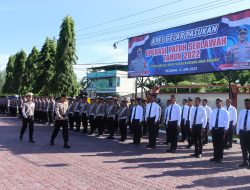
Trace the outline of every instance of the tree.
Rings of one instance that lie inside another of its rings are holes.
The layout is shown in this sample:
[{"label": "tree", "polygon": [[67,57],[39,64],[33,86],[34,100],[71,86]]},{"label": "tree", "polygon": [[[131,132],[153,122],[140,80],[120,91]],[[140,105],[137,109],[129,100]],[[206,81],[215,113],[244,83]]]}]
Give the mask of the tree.
[{"label": "tree", "polygon": [[55,74],[52,81],[54,92],[57,96],[61,93],[65,93],[68,95],[75,95],[77,94],[79,90],[77,80],[73,70],[73,64],[76,64],[77,57],[76,54],[76,44],[74,26],[74,22],[71,16],[66,16],[63,20],[60,31],[59,38],[57,45],[55,63]]},{"label": "tree", "polygon": [[50,39],[47,37],[43,46],[40,53],[39,60],[39,64],[37,70],[37,75],[35,87],[35,92],[41,95],[52,95],[53,93],[53,88],[51,88],[52,84],[51,81],[54,75],[55,71],[55,62],[56,48],[56,44],[55,40]]},{"label": "tree", "polygon": [[8,60],[8,61],[6,69],[6,77],[5,82],[3,86],[2,91],[5,94],[12,94],[14,90],[13,89],[12,85],[13,81],[13,74],[14,68],[14,64],[16,57],[16,55],[11,55]]},{"label": "tree", "polygon": [[5,71],[0,71],[0,94],[2,94],[2,90],[3,86],[5,83],[5,79],[6,75]]},{"label": "tree", "polygon": [[27,59],[25,66],[25,71],[22,77],[21,93],[24,94],[29,93],[27,92],[32,92],[34,89],[34,87],[36,79],[36,73],[37,65],[38,61],[39,53],[38,49],[34,46],[32,49],[32,50]]},{"label": "tree", "polygon": [[21,88],[22,84],[22,79],[25,72],[25,65],[27,57],[27,56],[24,50],[22,50],[16,54],[16,58],[14,64],[13,77],[13,81],[11,85],[12,85],[13,89],[13,93],[16,94],[22,94]]}]

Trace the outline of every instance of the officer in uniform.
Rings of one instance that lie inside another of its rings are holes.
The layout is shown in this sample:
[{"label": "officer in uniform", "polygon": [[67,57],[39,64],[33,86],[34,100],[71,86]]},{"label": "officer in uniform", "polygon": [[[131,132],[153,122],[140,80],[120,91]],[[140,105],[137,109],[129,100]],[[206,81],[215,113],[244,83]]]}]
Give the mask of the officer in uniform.
[{"label": "officer in uniform", "polygon": [[241,167],[248,167],[249,170],[250,168],[250,99],[248,98],[244,100],[245,105],[245,109],[244,109],[240,111],[237,126],[237,134],[240,139],[240,143],[242,152],[243,162],[238,166]]},{"label": "officer in uniform", "polygon": [[171,95],[170,99],[171,105],[169,105],[167,109],[168,111],[168,116],[166,121],[168,126],[169,139],[170,145],[170,149],[166,151],[172,153],[176,152],[178,140],[178,136],[180,127],[181,119],[181,109],[179,105],[177,104],[176,103],[176,99],[175,95]]},{"label": "officer in uniform", "polygon": [[23,120],[23,124],[20,133],[20,140],[24,139],[23,138],[23,136],[27,127],[29,126],[29,142],[31,143],[35,143],[34,139],[33,141],[34,124],[34,116],[35,104],[32,100],[33,93],[28,93],[27,96],[27,102],[24,103],[22,109]]},{"label": "officer in uniform", "polygon": [[114,104],[116,112],[114,122],[115,131],[118,130],[118,117],[117,110],[118,112],[120,105],[119,107],[118,98],[116,97],[114,97]]},{"label": "officer in uniform", "polygon": [[160,121],[161,109],[159,105],[155,102],[156,94],[150,94],[150,93],[148,94],[149,102],[146,107],[146,112],[145,117],[146,125],[148,126],[149,144],[145,147],[148,148],[155,148],[156,143],[156,139],[158,131],[158,124]]},{"label": "officer in uniform", "polygon": [[96,110],[96,125],[98,129],[98,135],[96,136],[100,136],[103,135],[104,129],[105,127],[103,121],[105,113],[105,109],[104,100],[102,97],[98,97],[98,102]]},{"label": "officer in uniform", "polygon": [[194,101],[194,106],[191,110],[190,117],[190,128],[195,146],[195,153],[191,156],[194,156],[198,158],[201,158],[203,145],[203,141],[202,137],[203,137],[204,128],[206,127],[207,121],[207,117],[205,108],[200,105],[201,104],[201,100],[200,97],[196,97]]},{"label": "officer in uniform", "polygon": [[133,133],[132,132],[131,120],[133,107],[135,106],[135,99],[133,98],[130,99],[129,112],[129,124],[128,122],[129,126],[129,133]]},{"label": "officer in uniform", "polygon": [[74,109],[74,120],[76,124],[76,128],[75,130],[76,132],[80,132],[81,121],[81,117],[80,113],[82,104],[81,101],[80,97],[78,95],[76,98],[76,101]]},{"label": "officer in uniform", "polygon": [[187,105],[187,99],[183,99],[181,109],[181,125],[180,123],[181,130],[182,140],[181,138],[180,142],[185,142],[187,138],[187,135],[188,131],[186,127],[185,122],[184,113],[186,113],[186,111],[189,107]]},{"label": "officer in uniform", "polygon": [[233,135],[236,128],[237,118],[237,111],[235,107],[231,105],[232,101],[231,99],[227,99],[226,102],[226,106],[223,108],[225,109],[229,112],[229,116],[230,120],[228,132],[225,137],[225,148],[227,149],[232,148]]},{"label": "officer in uniform", "polygon": [[211,107],[207,105],[208,101],[207,99],[203,99],[202,102],[202,104],[206,111],[207,119],[207,124],[204,130],[203,137],[203,145],[209,144],[208,143],[208,138],[209,124],[210,118],[212,111]]},{"label": "officer in uniform", "polygon": [[64,142],[64,148],[70,148],[69,144],[68,143],[68,138],[69,140],[68,133],[68,117],[67,119],[69,105],[65,94],[62,94],[59,102],[56,103],[55,109],[56,115],[55,120],[55,124],[54,129],[51,136],[50,144],[53,145],[54,145],[54,141],[61,127],[62,127],[62,131]]},{"label": "officer in uniform", "polygon": [[168,127],[167,123],[168,113],[168,106],[171,104],[170,99],[168,99],[166,105],[166,107],[164,113],[164,120],[163,124],[165,125],[166,137],[166,139],[164,143],[162,144],[167,144],[168,146],[169,142],[169,138]]},{"label": "officer in uniform", "polygon": [[142,105],[141,105],[143,109],[143,114],[142,129],[142,136],[146,136],[147,134],[148,129],[146,128],[148,128],[145,117],[146,117],[146,112],[147,100],[146,99],[142,99]]},{"label": "officer in uniform", "polygon": [[127,105],[127,100],[125,99],[123,99],[121,103],[121,105],[118,111],[119,127],[120,132],[121,136],[121,139],[120,137],[119,141],[124,142],[126,140],[127,136],[127,124],[129,117],[129,109]]},{"label": "officer in uniform", "polygon": [[50,96],[50,100],[49,101],[47,110],[48,114],[48,124],[50,125],[54,123],[54,118],[55,104],[55,100],[53,96]]},{"label": "officer in uniform", "polygon": [[239,40],[237,44],[228,48],[226,54],[226,63],[245,63],[250,61],[250,44],[247,40],[248,31],[246,27],[240,27],[238,33],[238,40]]},{"label": "officer in uniform", "polygon": [[142,104],[142,100],[141,98],[137,98],[135,102],[135,106],[133,108],[132,113],[131,120],[133,135],[133,143],[131,144],[139,145],[140,143],[142,130],[141,128],[141,124],[143,120],[143,109],[141,105]]},{"label": "officer in uniform", "polygon": [[69,129],[72,130],[74,129],[74,115],[75,103],[75,99],[73,98],[68,98],[69,103],[68,116],[69,125]]},{"label": "officer in uniform", "polygon": [[117,112],[113,97],[109,96],[108,98],[107,96],[108,101],[107,114],[107,122],[109,130],[109,137],[108,135],[107,139],[114,139],[115,127],[115,117]]},{"label": "officer in uniform", "polygon": [[95,132],[96,128],[96,119],[95,121],[96,115],[96,110],[97,106],[95,97],[91,97],[91,100],[90,98],[91,103],[89,107],[89,117],[90,131],[89,135],[91,135]]},{"label": "officer in uniform", "polygon": [[193,107],[193,99],[189,98],[187,103],[188,105],[188,109],[184,109],[187,111],[184,112],[184,116],[185,122],[184,120],[186,127],[187,132],[188,146],[187,144],[186,148],[191,149],[194,143],[193,140],[192,134],[190,128],[191,123],[190,122],[190,116],[191,110]]},{"label": "officer in uniform", "polygon": [[133,60],[131,62],[130,66],[129,66],[131,71],[139,72],[143,72],[147,67],[147,63],[143,57],[142,50],[143,49],[139,48],[137,50],[137,57]]},{"label": "officer in uniform", "polygon": [[210,129],[212,132],[212,136],[214,152],[213,158],[210,159],[210,161],[214,161],[220,163],[221,163],[223,158],[224,144],[224,139],[229,127],[229,112],[223,108],[222,107],[222,99],[218,98],[216,100],[216,108],[212,110],[210,125]]},{"label": "officer in uniform", "polygon": [[87,96],[83,95],[82,105],[81,112],[81,119],[83,127],[83,129],[82,133],[87,133],[88,127],[88,116],[89,104],[87,100]]}]

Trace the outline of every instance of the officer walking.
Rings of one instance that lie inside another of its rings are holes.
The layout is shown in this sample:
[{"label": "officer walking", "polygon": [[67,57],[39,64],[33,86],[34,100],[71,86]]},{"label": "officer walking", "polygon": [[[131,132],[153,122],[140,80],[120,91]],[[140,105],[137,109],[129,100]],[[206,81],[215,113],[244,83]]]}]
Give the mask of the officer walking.
[{"label": "officer walking", "polygon": [[229,126],[229,112],[223,108],[222,107],[222,99],[218,98],[216,100],[216,108],[212,110],[210,125],[210,130],[212,131],[212,135],[213,145],[214,151],[213,158],[210,159],[210,161],[216,161],[214,162],[222,163],[224,147],[225,134],[227,133]]},{"label": "officer walking", "polygon": [[248,98],[244,100],[245,108],[246,109],[241,110],[239,114],[238,122],[237,127],[237,135],[239,136],[240,140],[241,149],[242,153],[243,161],[239,166],[240,167],[248,167],[249,170],[250,168],[250,99]]},{"label": "officer walking", "polygon": [[195,144],[195,153],[191,156],[194,156],[198,158],[201,158],[203,145],[202,136],[203,136],[204,128],[206,127],[207,121],[206,111],[205,108],[200,105],[201,101],[200,97],[196,97],[194,101],[194,106],[191,110],[190,117],[190,128],[193,138],[193,140]]},{"label": "officer walking", "polygon": [[34,118],[35,104],[32,100],[33,93],[28,93],[26,97],[27,97],[27,102],[24,103],[22,109],[23,120],[23,124],[20,133],[20,140],[24,139],[23,138],[23,136],[27,127],[29,126],[29,142],[31,143],[35,143],[34,139],[33,141],[34,124]]},{"label": "officer walking", "polygon": [[50,144],[53,145],[54,145],[54,141],[60,129],[61,128],[62,128],[62,132],[64,141],[64,148],[70,148],[69,144],[68,143],[69,138],[68,135],[68,117],[67,119],[69,105],[65,94],[62,94],[59,102],[57,103],[56,104],[55,109],[56,115],[55,120],[55,124],[54,129],[51,136]]}]

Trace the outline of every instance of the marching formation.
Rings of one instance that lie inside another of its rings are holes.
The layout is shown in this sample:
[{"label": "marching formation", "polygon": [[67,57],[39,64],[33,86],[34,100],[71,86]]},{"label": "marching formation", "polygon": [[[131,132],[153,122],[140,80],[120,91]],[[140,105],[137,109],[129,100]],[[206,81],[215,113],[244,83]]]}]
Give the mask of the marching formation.
[{"label": "marching formation", "polygon": [[[173,95],[167,100],[165,109],[160,100],[156,98],[156,94],[148,94],[147,100],[140,98],[132,99],[128,102],[126,98],[121,100],[116,97],[95,97],[79,96],[75,98],[68,98],[63,93],[60,98],[48,97],[33,97],[32,92],[18,99],[15,97],[0,97],[0,110],[1,114],[9,114],[14,115],[18,114],[24,120],[20,132],[20,140],[22,140],[27,127],[29,127],[29,143],[35,143],[33,138],[34,126],[34,122],[53,126],[53,129],[50,140],[50,144],[54,145],[55,139],[61,128],[64,142],[64,148],[70,148],[68,130],[75,130],[76,132],[87,133],[90,135],[102,136],[104,133],[108,133],[107,139],[114,139],[115,132],[119,131],[120,137],[119,141],[124,142],[127,138],[127,133],[131,133],[133,137],[132,144],[139,145],[142,137],[148,135],[148,143],[146,148],[155,148],[160,127],[164,126],[166,133],[166,140],[164,144],[169,145],[168,153],[175,153],[178,146],[178,142],[187,142],[186,147],[188,149],[194,148],[194,152],[191,156],[201,158],[203,151],[203,146],[207,144],[209,134],[212,134],[213,152],[213,157],[209,160],[220,163],[223,161],[224,149],[228,149],[232,148],[234,135],[237,135],[240,139],[243,161],[239,166],[250,168],[250,120],[249,115],[250,103],[250,99],[244,99],[245,109],[241,110],[238,115],[235,107],[231,105],[232,101],[227,99],[223,108],[223,99],[217,98],[215,102],[215,107],[213,110],[208,105],[207,99],[201,100],[201,97],[183,99],[181,107],[177,104],[175,95]],[[179,140],[179,134],[181,134],[181,138]]]}]

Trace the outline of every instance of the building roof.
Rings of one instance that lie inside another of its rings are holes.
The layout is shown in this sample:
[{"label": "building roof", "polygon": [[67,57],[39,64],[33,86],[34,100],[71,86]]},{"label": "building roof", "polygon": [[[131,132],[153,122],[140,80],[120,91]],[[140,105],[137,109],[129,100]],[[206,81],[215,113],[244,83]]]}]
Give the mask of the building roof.
[{"label": "building roof", "polygon": [[128,65],[126,64],[127,65],[123,64],[113,64],[111,65],[95,66],[90,67],[92,68],[88,68],[88,70],[98,70],[102,69],[107,71],[112,70],[116,70],[127,71],[128,69]]}]

